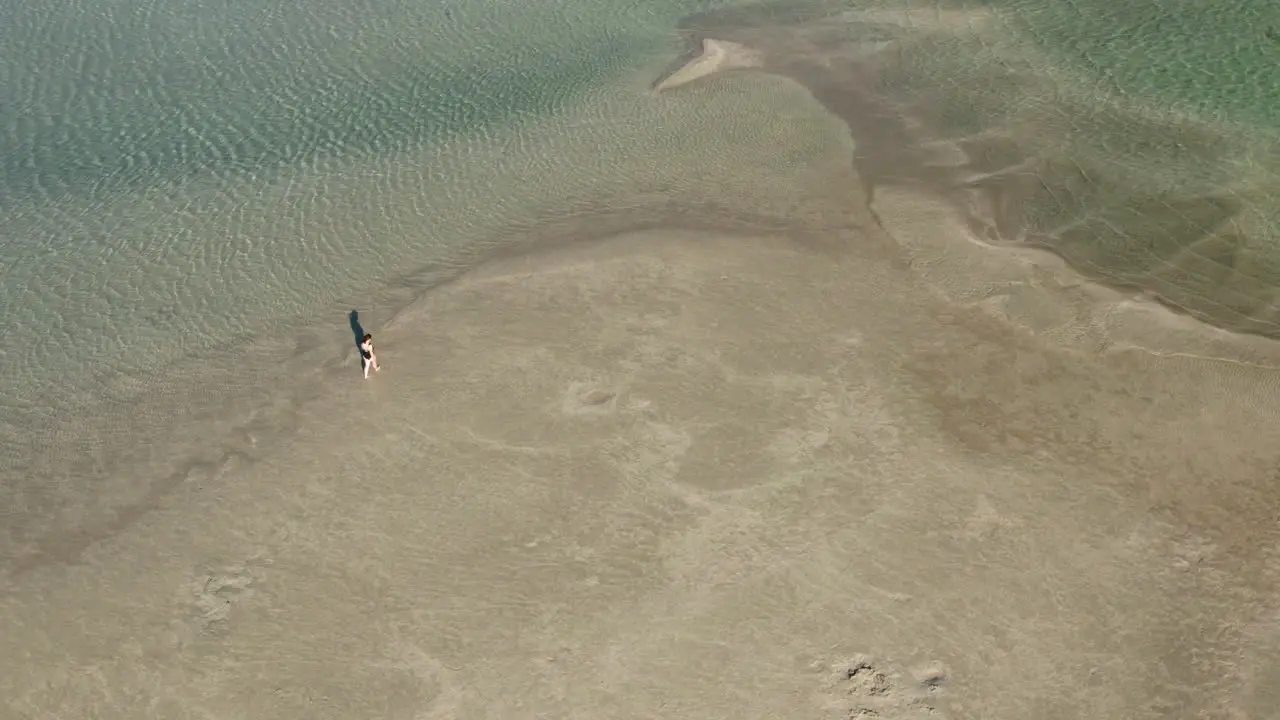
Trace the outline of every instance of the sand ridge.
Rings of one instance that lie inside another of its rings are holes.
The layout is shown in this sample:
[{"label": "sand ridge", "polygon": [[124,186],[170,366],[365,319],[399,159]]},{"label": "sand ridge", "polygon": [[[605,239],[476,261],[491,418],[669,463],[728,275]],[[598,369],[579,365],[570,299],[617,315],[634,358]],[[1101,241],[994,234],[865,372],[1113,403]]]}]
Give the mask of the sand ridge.
[{"label": "sand ridge", "polygon": [[654,83],[653,89],[659,92],[671,90],[716,73],[756,67],[760,67],[763,61],[759,53],[741,44],[707,37],[701,39],[700,52]]}]

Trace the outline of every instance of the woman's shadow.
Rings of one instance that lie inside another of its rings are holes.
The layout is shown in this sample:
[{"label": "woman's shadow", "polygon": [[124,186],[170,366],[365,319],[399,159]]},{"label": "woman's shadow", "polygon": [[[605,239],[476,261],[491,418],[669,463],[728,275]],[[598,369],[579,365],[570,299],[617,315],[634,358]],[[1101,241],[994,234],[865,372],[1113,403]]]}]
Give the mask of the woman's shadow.
[{"label": "woman's shadow", "polygon": [[363,328],[360,323],[358,311],[352,310],[349,314],[349,319],[350,327],[354,337],[354,343],[358,351],[362,344],[365,333]]}]

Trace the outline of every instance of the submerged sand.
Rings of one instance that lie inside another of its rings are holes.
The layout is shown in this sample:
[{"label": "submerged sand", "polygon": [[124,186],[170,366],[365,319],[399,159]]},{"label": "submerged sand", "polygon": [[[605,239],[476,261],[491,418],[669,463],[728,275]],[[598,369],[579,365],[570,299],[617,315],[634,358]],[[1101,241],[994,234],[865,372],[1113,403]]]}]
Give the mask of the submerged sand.
[{"label": "submerged sand", "polygon": [[343,324],[314,375],[327,391],[299,408],[293,438],[251,464],[233,455],[184,477],[169,493],[100,536],[66,535],[7,571],[0,601],[0,695],[4,717],[505,718],[1103,718],[1268,717],[1280,703],[1280,561],[1276,528],[1280,350],[1271,342],[1211,329],[1136,295],[1091,284],[1047,252],[993,246],[949,203],[920,189],[869,185],[850,159],[806,191],[817,201],[779,226],[689,212],[639,223],[624,216],[586,217],[546,229],[545,238],[439,288],[391,318],[368,317],[385,370],[363,383]]},{"label": "submerged sand", "polygon": [[[649,230],[505,260],[444,288],[378,331],[385,371],[361,383],[351,355],[330,369],[334,396],[315,401],[288,448],[256,464],[193,480],[128,531],[94,546],[75,565],[32,568],[5,593],[0,682],[11,717],[597,717],[1050,718],[1263,717],[1277,700],[1270,679],[1279,672],[1274,539],[1277,386],[1273,370],[1218,361],[1069,347],[1060,337],[1108,333],[1085,314],[1044,335],[991,310],[988,299],[957,301],[882,244],[874,227],[836,232],[839,251],[806,236]],[[1028,280],[1004,284],[1027,308],[1060,292]],[[946,277],[993,277],[955,263]]]}]

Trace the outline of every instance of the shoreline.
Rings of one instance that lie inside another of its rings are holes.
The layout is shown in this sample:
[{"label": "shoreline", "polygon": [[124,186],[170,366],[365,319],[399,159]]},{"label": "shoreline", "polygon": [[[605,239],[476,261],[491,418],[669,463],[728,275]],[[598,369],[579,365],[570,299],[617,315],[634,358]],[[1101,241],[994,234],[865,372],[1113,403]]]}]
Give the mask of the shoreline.
[{"label": "shoreline", "polygon": [[[891,40],[868,42],[864,51],[846,39],[845,47],[824,48],[808,37],[791,37],[777,28],[811,22],[813,18],[777,18],[768,7],[755,10],[696,13],[678,24],[693,54],[704,37],[715,36],[730,38],[756,53],[761,62],[757,70],[786,77],[805,87],[820,104],[846,124],[860,149],[854,165],[866,184],[867,202],[873,206],[876,186],[923,190],[947,204],[968,223],[975,238],[987,236],[994,250],[1021,248],[1046,250],[1071,266],[1079,275],[1112,290],[1157,303],[1170,312],[1232,334],[1280,341],[1280,310],[1259,319],[1193,306],[1176,298],[1152,282],[1120,277],[1089,265],[1063,249],[1062,241],[1032,231],[1028,233],[1016,209],[1026,193],[1015,183],[1002,183],[1011,166],[968,169],[979,164],[966,144],[974,145],[979,153],[1006,154],[1019,151],[998,137],[989,149],[967,139],[951,140],[939,134],[939,122],[915,111],[903,98],[892,98],[877,87],[883,71],[879,53]],[[927,29],[918,32],[953,33],[987,25],[989,20],[977,12],[958,11],[946,16],[927,15]],[[911,14],[904,11],[871,10],[854,14],[858,20],[901,29]],[[1176,133],[1194,135],[1202,131],[1190,117],[1168,119]],[[763,34],[754,29],[763,17],[776,24]],[[1213,204],[1217,194],[1207,194],[1202,201]],[[1272,305],[1260,302],[1263,313]],[[1199,197],[1186,202],[1200,203]]]},{"label": "shoreline", "polygon": [[[19,651],[0,659],[0,689],[18,712],[75,717],[91,706],[104,718],[189,713],[300,718],[377,710],[389,717],[773,717],[992,718],[1157,717],[1168,711],[1258,716],[1276,705],[1269,678],[1279,666],[1277,489],[1280,349],[1271,340],[1215,328],[1088,279],[1048,250],[1004,246],[983,234],[971,211],[911,174],[927,164],[911,131],[868,96],[847,92],[855,151],[790,189],[809,203],[754,214],[698,197],[597,212],[590,207],[518,226],[520,243],[405,272],[369,298],[379,309],[360,318],[376,336],[384,371],[362,383],[345,319],[257,347],[290,381],[199,436],[204,455],[64,534],[7,570],[0,631]],[[185,388],[171,378],[173,398],[196,401],[226,388]]]}]

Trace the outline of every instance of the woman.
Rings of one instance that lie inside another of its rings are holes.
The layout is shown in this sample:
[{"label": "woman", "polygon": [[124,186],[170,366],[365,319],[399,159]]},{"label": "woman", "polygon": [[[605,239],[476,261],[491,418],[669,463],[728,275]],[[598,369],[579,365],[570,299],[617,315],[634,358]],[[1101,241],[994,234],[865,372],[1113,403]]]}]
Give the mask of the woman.
[{"label": "woman", "polygon": [[369,371],[371,367],[375,371],[381,371],[377,361],[371,334],[364,334],[360,347],[362,357],[364,376],[366,380],[369,376]]}]

